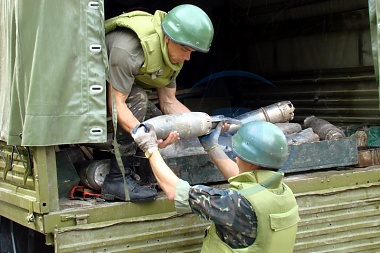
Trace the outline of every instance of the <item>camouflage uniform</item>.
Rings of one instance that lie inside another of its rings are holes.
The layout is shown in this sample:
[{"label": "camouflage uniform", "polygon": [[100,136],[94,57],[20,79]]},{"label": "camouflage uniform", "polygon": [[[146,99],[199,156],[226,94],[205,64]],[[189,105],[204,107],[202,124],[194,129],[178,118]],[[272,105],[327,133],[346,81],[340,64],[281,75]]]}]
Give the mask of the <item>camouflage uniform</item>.
[{"label": "camouflage uniform", "polygon": [[[232,248],[241,248],[249,246],[255,241],[256,235],[257,221],[255,213],[249,201],[237,191],[228,189],[218,189],[202,185],[198,185],[190,187],[186,181],[180,180],[176,188],[176,194],[182,194],[185,200],[186,192],[189,198],[188,204],[190,204],[191,211],[205,219],[215,223],[218,236]],[[183,206],[187,204],[182,201]]]},{"label": "camouflage uniform", "polygon": [[[152,102],[147,99],[147,95],[145,90],[135,85],[133,85],[130,93],[126,101],[127,106],[131,111],[134,116],[141,122],[147,119],[158,116],[162,115],[162,112]],[[117,137],[118,143],[124,146],[134,142],[130,134],[128,133],[122,128],[118,125],[117,133]]]}]

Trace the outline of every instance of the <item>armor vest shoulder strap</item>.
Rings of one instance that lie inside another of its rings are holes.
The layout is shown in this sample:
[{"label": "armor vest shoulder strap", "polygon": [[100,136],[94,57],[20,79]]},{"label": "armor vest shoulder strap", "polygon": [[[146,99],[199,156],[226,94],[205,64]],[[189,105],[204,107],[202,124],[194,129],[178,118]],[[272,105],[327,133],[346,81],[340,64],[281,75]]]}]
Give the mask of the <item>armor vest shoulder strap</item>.
[{"label": "armor vest shoulder strap", "polygon": [[[131,29],[135,31],[135,28],[147,22],[151,22],[151,17],[152,19],[153,15],[146,12],[140,11],[135,11],[131,12],[125,13],[115,17],[109,19],[105,21],[105,32],[106,34],[114,30],[118,27],[126,27]],[[146,32],[149,33],[149,31],[145,29],[142,29],[142,32]],[[140,38],[140,34],[138,34],[139,36]]]},{"label": "armor vest shoulder strap", "polygon": [[162,48],[162,43],[164,43],[163,34],[160,36],[159,32],[162,30],[157,30],[157,26],[161,19],[166,14],[163,12],[156,12],[155,15],[140,11],[135,11],[120,15],[120,16],[110,19],[105,22],[105,27],[106,33],[110,32],[118,27],[125,27],[134,31],[137,35],[139,37],[144,54],[144,63],[136,76],[136,83],[145,88],[154,87],[163,87],[169,84],[178,73],[182,67],[182,64],[175,65],[170,63],[169,60],[163,60],[165,56],[168,59],[168,52]]},{"label": "armor vest shoulder strap", "polygon": [[144,72],[152,73],[159,70],[161,66],[162,61],[162,57],[160,43],[160,39],[153,26],[152,21],[153,15],[145,12],[139,11],[135,11],[126,13],[110,19],[105,22],[105,29],[106,33],[110,32],[114,30],[118,27],[123,27],[128,28],[132,30],[136,33],[140,40],[141,44],[143,48],[145,61],[140,72],[146,73]]}]

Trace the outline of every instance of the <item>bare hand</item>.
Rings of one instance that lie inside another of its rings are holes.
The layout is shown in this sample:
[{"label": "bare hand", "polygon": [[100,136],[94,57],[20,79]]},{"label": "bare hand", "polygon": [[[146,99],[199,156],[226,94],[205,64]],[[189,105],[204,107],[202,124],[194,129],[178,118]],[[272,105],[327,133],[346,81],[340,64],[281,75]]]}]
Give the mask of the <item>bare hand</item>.
[{"label": "bare hand", "polygon": [[230,123],[228,122],[223,122],[222,129],[221,128],[221,133],[228,132],[228,131],[230,127]]},{"label": "bare hand", "polygon": [[175,131],[172,131],[165,140],[161,139],[157,140],[158,146],[161,149],[166,147],[180,140],[179,133]]}]

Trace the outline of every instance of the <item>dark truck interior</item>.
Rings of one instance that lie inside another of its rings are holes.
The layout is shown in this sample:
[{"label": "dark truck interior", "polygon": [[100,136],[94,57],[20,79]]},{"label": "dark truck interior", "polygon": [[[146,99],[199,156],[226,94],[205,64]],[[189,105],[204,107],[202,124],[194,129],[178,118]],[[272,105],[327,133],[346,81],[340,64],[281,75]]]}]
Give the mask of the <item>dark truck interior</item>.
[{"label": "dark truck interior", "polygon": [[[295,1],[273,0],[258,1],[242,0],[232,1],[212,0],[190,2],[202,8],[210,17],[214,25],[215,35],[209,54],[193,53],[190,61],[186,63],[178,78],[178,90],[184,90],[177,96],[194,111],[202,111],[212,114],[222,112],[234,115],[284,100],[292,102],[295,108],[294,122],[303,123],[304,119],[311,115],[322,118],[332,123],[349,127],[376,124],[379,117],[378,86],[375,80],[371,46],[368,7],[368,0],[350,1],[329,0],[323,1],[309,0]],[[168,11],[175,6],[189,2],[179,1],[118,1],[105,1],[105,14],[106,18],[118,15],[125,11],[137,9],[153,12],[157,9]],[[273,85],[263,82],[260,77],[270,81]]]}]

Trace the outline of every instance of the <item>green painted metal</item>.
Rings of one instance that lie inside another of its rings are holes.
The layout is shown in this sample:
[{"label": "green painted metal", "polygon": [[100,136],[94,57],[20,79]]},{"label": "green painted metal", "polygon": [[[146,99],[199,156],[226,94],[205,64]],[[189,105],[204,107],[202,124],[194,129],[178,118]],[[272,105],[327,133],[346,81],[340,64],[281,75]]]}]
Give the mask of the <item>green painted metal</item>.
[{"label": "green painted metal", "polygon": [[373,128],[369,128],[368,132],[367,130],[368,142],[368,146],[370,146],[375,147],[373,146],[379,147],[380,145],[380,128],[378,127],[371,127]]},{"label": "green painted metal", "polygon": [[14,184],[22,187],[28,189],[34,189],[34,182],[31,177],[32,165],[31,150],[27,148],[21,147],[6,146],[3,142],[0,142],[0,168],[1,178],[5,181],[13,182]]},{"label": "green painted metal", "polygon": [[179,216],[174,212],[163,215],[156,215],[144,217],[142,216],[137,219],[126,219],[115,221],[111,224],[99,224],[82,226],[80,230],[76,227],[68,227],[63,229],[57,228],[55,231],[56,245],[56,252],[62,253],[67,252],[73,253],[78,252],[84,253],[89,252],[199,252],[201,244],[204,234],[203,230],[208,226],[208,222],[202,220],[198,217],[192,214],[187,214],[183,216]]},{"label": "green painted metal", "polygon": [[[327,195],[317,192],[297,198],[298,204],[305,206],[300,212],[302,219],[299,225],[295,252],[332,252],[357,252],[364,250],[375,252],[380,248],[380,240],[377,239],[380,234],[379,224],[380,220],[379,199],[378,195],[379,189],[379,185],[366,188],[348,189],[341,191],[336,191]],[[312,207],[307,205],[311,203],[315,204]]]},{"label": "green painted metal", "polygon": [[[294,252],[358,252],[362,250],[373,252],[380,249],[379,239],[380,209],[380,199],[378,195],[380,184],[380,166],[366,168],[337,170],[289,176],[285,178],[286,182],[295,192],[300,211],[301,218]],[[187,214],[180,216],[173,211],[168,212],[136,217],[118,219],[81,225],[62,227],[60,223],[54,229],[54,235],[56,239],[56,252],[199,252],[203,237],[203,232],[208,223],[192,214]],[[132,204],[128,207],[132,212],[138,205]],[[120,209],[122,205],[115,205],[116,210]],[[164,197],[157,201],[167,201]]]},{"label": "green painted metal", "polygon": [[[174,204],[166,199],[168,198],[162,196],[155,200],[150,202],[133,203],[127,202],[107,202],[92,200],[93,201],[70,200],[61,200],[61,211],[52,212],[48,214],[44,215],[44,231],[47,233],[52,233],[56,228],[60,228],[76,226],[78,222],[90,225],[101,223],[108,226],[120,220],[125,219],[144,220],[146,216],[161,214],[165,216],[170,213],[175,211]],[[81,216],[85,216],[86,218],[81,220]]]},{"label": "green painted metal", "polygon": [[378,239],[380,234],[380,200],[379,196],[380,184],[380,166],[360,169],[324,172],[319,172],[308,175],[304,175],[300,177],[294,176],[287,179],[287,183],[296,193],[297,201],[300,207],[300,212],[301,220],[299,226],[295,248],[294,252],[378,252],[380,249],[380,240]]},{"label": "green painted metal", "polygon": [[[55,152],[53,147],[38,147],[30,149],[30,153],[27,153],[25,148],[18,147],[19,152],[16,155],[13,151],[13,162],[9,165],[4,162],[10,162],[10,159],[0,159],[0,194],[0,215],[4,216],[25,226],[38,231],[43,232],[42,217],[40,214],[47,213],[59,209],[59,201],[57,189],[57,179],[55,157]],[[0,142],[1,156],[7,157],[12,156],[12,151],[14,148],[7,146],[2,142]],[[29,167],[31,175],[29,175],[27,166],[23,166],[30,160],[33,165]],[[13,168],[5,174],[5,169],[7,166]],[[24,184],[25,171],[28,173],[27,179]]]},{"label": "green painted metal", "polygon": [[[152,202],[138,203],[69,200],[65,198],[58,199],[56,164],[55,150],[51,147],[40,147],[32,150],[32,157],[35,165],[33,168],[34,190],[23,188],[9,181],[0,180],[0,214],[25,226],[46,235],[46,244],[54,244],[55,252],[199,252],[205,229],[209,223],[193,214],[178,215],[173,205],[162,193],[158,199]],[[284,179],[296,195],[300,210],[301,220],[295,248],[295,252],[351,252],[380,250],[380,245],[378,240],[380,219],[379,207],[380,165],[364,168],[345,167],[340,170],[329,169],[328,171],[311,170],[307,173],[297,174],[289,173]],[[200,172],[209,173],[212,165],[205,157],[186,157],[188,169],[187,174],[190,178]],[[356,143],[347,138],[335,146],[342,148],[342,142],[349,148]],[[171,164],[181,164],[184,158],[171,159]],[[0,172],[6,164],[0,163]],[[219,187],[227,186],[219,183]]]},{"label": "green painted metal", "polygon": [[307,143],[299,145],[294,145],[290,146],[289,151],[290,155],[287,163],[283,169],[286,172],[296,172],[319,169],[336,167],[343,166],[354,165],[358,163],[358,157],[356,139],[354,138],[346,138],[342,139],[329,141],[322,141],[311,143]]},{"label": "green painted metal", "polygon": [[[84,1],[68,0],[63,3],[59,0],[43,1],[21,1],[17,2],[6,0],[1,2],[0,10],[0,33],[3,41],[0,46],[1,83],[0,98],[1,113],[0,118],[0,139],[12,145],[33,146],[42,146],[72,143],[97,143],[106,141],[106,114],[105,69],[108,64],[104,42],[104,1]],[[45,71],[53,66],[55,71]]]},{"label": "green painted metal", "polygon": [[34,162],[35,166],[34,171],[34,178],[36,186],[35,189],[37,198],[36,205],[38,209],[37,213],[48,213],[52,211],[59,210],[59,204],[57,180],[57,170],[55,152],[54,147],[49,146],[47,147],[36,147],[34,155]]},{"label": "green painted metal", "polygon": [[[378,29],[380,15],[380,6],[378,1],[376,0],[368,0],[368,8],[370,25],[371,43],[372,54],[374,67],[375,74],[377,82],[379,83],[379,34]],[[378,96],[380,96],[380,92],[379,91]],[[380,107],[380,103],[378,106]],[[380,85],[379,88],[380,90]]]},{"label": "green painted metal", "polygon": [[56,155],[57,169],[58,193],[60,198],[63,197],[70,197],[70,193],[72,188],[78,184],[80,180],[77,173],[73,163],[70,158],[67,152],[57,152]]}]

